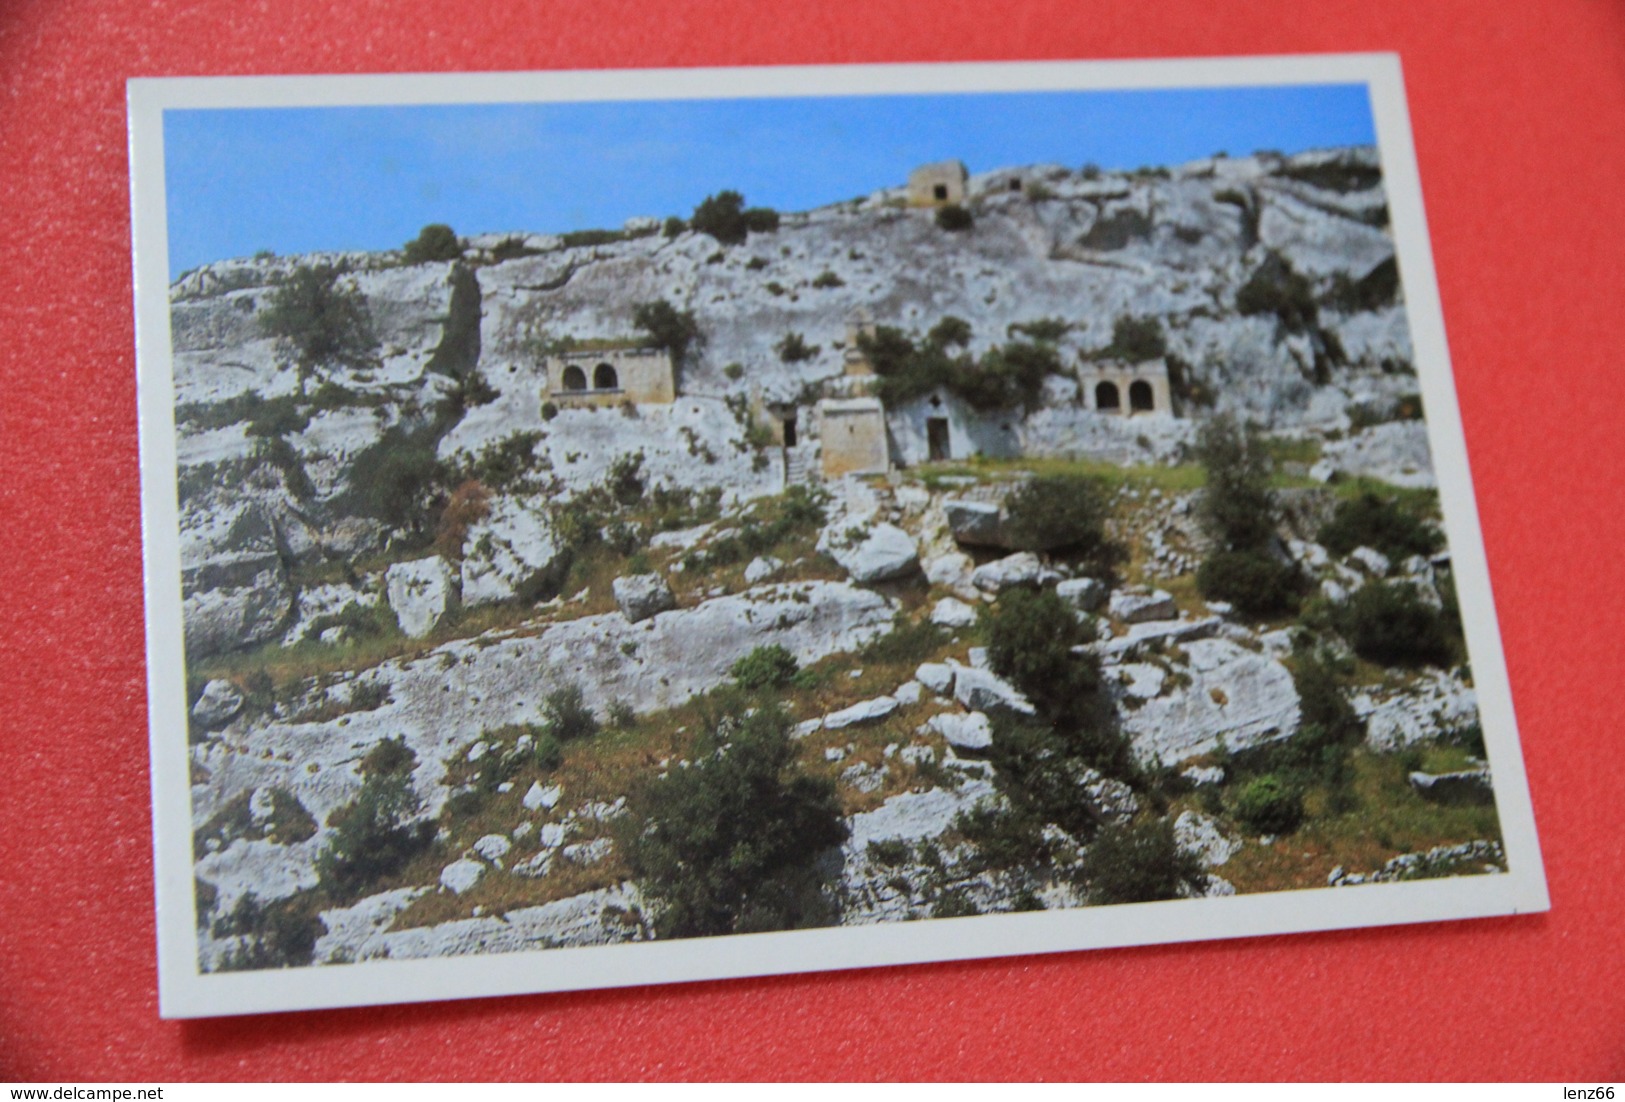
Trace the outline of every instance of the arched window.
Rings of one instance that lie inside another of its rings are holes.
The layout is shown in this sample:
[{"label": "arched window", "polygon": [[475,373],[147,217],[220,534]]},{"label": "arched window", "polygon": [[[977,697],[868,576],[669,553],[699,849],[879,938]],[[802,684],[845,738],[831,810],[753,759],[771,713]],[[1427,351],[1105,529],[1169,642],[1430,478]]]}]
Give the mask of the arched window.
[{"label": "arched window", "polygon": [[1096,408],[1100,410],[1120,410],[1120,397],[1118,388],[1114,382],[1101,382],[1095,387]]},{"label": "arched window", "polygon": [[562,378],[563,386],[566,391],[582,391],[588,388],[585,374],[579,366],[572,365],[565,368]]},{"label": "arched window", "polygon": [[1152,411],[1154,407],[1154,397],[1151,385],[1142,379],[1132,382],[1129,388],[1129,401],[1131,411]]},{"label": "arched window", "polygon": [[597,365],[594,371],[593,384],[595,389],[608,390],[617,389],[619,385],[617,374],[613,366],[606,362]]}]

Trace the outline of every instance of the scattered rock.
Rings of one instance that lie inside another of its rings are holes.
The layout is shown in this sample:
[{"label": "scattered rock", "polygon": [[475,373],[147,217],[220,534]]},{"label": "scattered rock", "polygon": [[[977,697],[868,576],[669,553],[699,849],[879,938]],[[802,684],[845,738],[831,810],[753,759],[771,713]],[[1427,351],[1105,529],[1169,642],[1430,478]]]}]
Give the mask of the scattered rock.
[{"label": "scattered rock", "polygon": [[952,694],[955,678],[955,666],[943,663],[926,663],[919,666],[915,672],[915,679],[934,693],[944,696]]},{"label": "scattered rock", "polygon": [[867,584],[905,577],[919,569],[918,551],[913,538],[900,528],[888,523],[881,523],[866,529],[860,527],[857,531],[835,531],[834,525],[825,529],[818,542],[818,550],[834,559],[858,583]]},{"label": "scattered rock", "polygon": [[951,628],[972,626],[976,621],[978,615],[972,607],[952,597],[944,597],[934,607],[930,617],[930,622],[937,625]]},{"label": "scattered rock", "polygon": [[430,633],[456,600],[455,580],[448,564],[437,555],[428,558],[391,565],[385,575],[386,598],[403,633],[412,638],[422,638]]},{"label": "scattered rock", "polygon": [[1386,556],[1371,548],[1362,546],[1349,553],[1348,559],[1373,578],[1381,578],[1387,575],[1391,567],[1391,562]]},{"label": "scattered rock", "polygon": [[503,495],[490,500],[488,514],[469,528],[461,568],[461,600],[465,606],[474,607],[492,602],[513,599],[531,579],[557,571],[562,548],[546,513],[537,503],[513,496]]},{"label": "scattered rock", "polygon": [[1226,777],[1226,770],[1221,766],[1192,766],[1183,770],[1180,775],[1196,787],[1224,784]]},{"label": "scattered rock", "polygon": [[241,694],[231,682],[221,679],[208,681],[191,711],[192,718],[202,726],[212,728],[223,726],[239,713],[245,704]]},{"label": "scattered rock", "polygon": [[823,722],[824,727],[831,730],[878,721],[890,715],[898,709],[900,703],[892,696],[881,696],[851,706],[825,716]]},{"label": "scattered rock", "polygon": [[1196,812],[1187,810],[1176,819],[1174,826],[1175,839],[1180,848],[1195,854],[1203,865],[1211,868],[1223,865],[1242,847],[1242,841],[1223,834],[1216,820]]},{"label": "scattered rock", "polygon": [[657,574],[650,573],[617,578],[613,582],[614,597],[623,614],[630,623],[638,623],[660,613],[674,608],[676,604],[675,598],[664,578]]},{"label": "scattered rock", "polygon": [[443,868],[439,879],[442,887],[459,895],[463,894],[475,886],[486,870],[486,866],[479,861],[463,858]]},{"label": "scattered rock", "polygon": [[550,809],[557,805],[562,793],[561,786],[553,785],[545,788],[538,782],[533,782],[522,799],[523,806],[529,810]]},{"label": "scattered rock", "polygon": [[840,774],[841,783],[863,793],[871,793],[878,790],[883,786],[887,772],[884,767],[878,768],[863,762],[856,762]]},{"label": "scattered rock", "polygon": [[1105,603],[1108,591],[1104,583],[1092,578],[1084,577],[1063,580],[1056,585],[1056,593],[1063,600],[1081,612],[1095,612]]},{"label": "scattered rock", "polygon": [[1036,554],[1029,552],[1020,552],[979,566],[972,572],[972,584],[979,590],[995,594],[1014,587],[1038,585],[1043,568]]},{"label": "scattered rock", "polygon": [[1430,802],[1454,805],[1488,805],[1494,802],[1494,794],[1491,775],[1488,769],[1432,774],[1419,771],[1409,773],[1408,780],[1413,790]]},{"label": "scattered rock", "polygon": [[1172,764],[1217,749],[1221,742],[1234,751],[1297,733],[1300,714],[1299,698],[1290,672],[1278,661],[1224,639],[1201,639],[1184,643],[1187,683],[1122,714],[1122,725],[1140,759]]},{"label": "scattered rock", "polygon": [[897,688],[891,695],[902,705],[912,705],[917,703],[924,697],[924,686],[918,681],[910,680]]},{"label": "scattered rock", "polygon": [[756,557],[746,568],[744,575],[744,579],[747,585],[754,585],[769,578],[782,569],[784,565],[782,561],[774,556]]},{"label": "scattered rock", "polygon": [[985,712],[1002,710],[1031,716],[1035,711],[1032,704],[1015,688],[988,670],[959,666],[954,669],[954,697],[970,711]]},{"label": "scattered rock", "polygon": [[932,717],[927,725],[958,751],[984,752],[991,748],[993,741],[991,724],[986,714],[974,711],[967,714],[942,713]]},{"label": "scattered rock", "polygon": [[1179,610],[1171,595],[1161,590],[1147,591],[1135,588],[1126,588],[1112,594],[1109,604],[1110,616],[1131,624],[1178,619]]},{"label": "scattered rock", "polygon": [[512,844],[508,838],[499,834],[488,834],[477,840],[471,848],[476,854],[489,862],[495,863],[511,849]]},{"label": "scattered rock", "polygon": [[955,540],[961,545],[1004,548],[1008,546],[1008,539],[1005,533],[1000,507],[995,504],[954,499],[950,499],[943,502],[943,509],[951,532]]},{"label": "scattered rock", "polygon": [[1139,809],[1138,801],[1131,788],[1126,783],[1106,777],[1093,768],[1084,768],[1077,777],[1081,801],[1092,816],[1104,823],[1118,823],[1127,822],[1135,816]]}]

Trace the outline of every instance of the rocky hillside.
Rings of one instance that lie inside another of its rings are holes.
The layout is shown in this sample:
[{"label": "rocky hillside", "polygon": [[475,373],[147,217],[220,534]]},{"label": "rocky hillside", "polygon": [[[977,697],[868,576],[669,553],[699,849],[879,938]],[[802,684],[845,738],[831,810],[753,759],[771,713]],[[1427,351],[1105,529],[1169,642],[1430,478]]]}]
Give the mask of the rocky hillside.
[{"label": "rocky hillside", "polygon": [[[971,178],[970,226],[951,230],[892,191],[778,219],[737,243],[643,218],[604,234],[492,234],[452,243],[460,258],[409,263],[402,253],[265,258],[211,264],[175,282],[172,303],[201,962],[209,970],[570,945],[707,932],[660,870],[686,845],[681,816],[757,746],[823,829],[791,831],[819,853],[769,868],[774,919],[731,912],[743,924],[859,923],[1139,898],[1115,880],[1133,846],[1164,845],[1170,872],[1154,898],[1498,869],[1498,836],[1438,513],[1381,181],[1372,150],[1352,149],[1119,174],[1041,166]],[[1016,453],[804,486],[752,416],[759,405],[843,394],[848,317],[857,309],[917,340],[948,316],[966,323],[965,363],[987,363],[1018,341],[1040,348],[1048,373],[1029,401],[971,411],[1017,443]],[[682,358],[677,401],[562,410],[546,400],[545,355],[639,339],[638,307],[663,301],[701,338]],[[1213,526],[1194,449],[1200,424],[1237,413],[1262,425],[1253,466],[1270,480],[1260,544],[1237,550]],[[1124,333],[1151,339],[1176,391],[1177,409],[1123,418],[1086,408],[1077,375],[1099,360],[1145,359]],[[1215,598],[1201,570],[1226,555],[1244,593],[1277,588],[1251,608]],[[327,343],[316,349],[284,324],[301,289]]]}]

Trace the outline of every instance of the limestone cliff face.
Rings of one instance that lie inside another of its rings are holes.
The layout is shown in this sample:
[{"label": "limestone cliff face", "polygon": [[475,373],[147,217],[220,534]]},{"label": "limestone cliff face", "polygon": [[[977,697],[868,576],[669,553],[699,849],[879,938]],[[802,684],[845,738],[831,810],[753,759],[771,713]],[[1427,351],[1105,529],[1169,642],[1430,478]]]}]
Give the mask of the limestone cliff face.
[{"label": "limestone cliff face", "polygon": [[[1347,428],[1349,404],[1383,403],[1413,389],[1410,344],[1375,150],[1357,147],[1298,156],[1208,160],[1162,172],[1107,175],[1045,166],[971,177],[973,228],[955,234],[939,228],[931,210],[905,206],[901,188],[806,212],[783,212],[779,229],[726,248],[701,232],[631,234],[594,246],[545,235],[472,237],[464,262],[404,266],[393,252],[224,261],[187,273],[171,289],[188,649],[212,651],[278,638],[300,615],[289,571],[296,564],[363,555],[409,535],[410,499],[379,508],[400,475],[396,455],[467,464],[503,445],[521,447],[544,475],[537,488],[556,501],[602,481],[615,459],[641,450],[649,484],[719,490],[729,502],[776,491],[785,477],[777,449],[752,446],[743,410],[750,400],[802,402],[842,374],[847,315],[861,306],[879,323],[922,333],[947,314],[970,322],[974,354],[1009,340],[1020,324],[1053,317],[1069,325],[1055,344],[1066,373],[1050,378],[1040,408],[970,416],[967,437],[1034,454],[1088,453],[1122,461],[1167,458],[1209,410],[1238,409],[1280,427]],[[694,314],[705,341],[680,374],[678,402],[622,410],[545,410],[544,352],[557,341],[628,338],[636,305],[660,298]],[[279,281],[301,264],[342,263],[341,285],[364,298],[378,342],[375,364],[301,380],[260,324]],[[1156,318],[1178,375],[1183,417],[1108,419],[1087,408],[1070,373],[1111,344],[1116,319]],[[896,410],[892,432],[912,451],[925,451],[921,411]],[[1285,286],[1315,301],[1307,315],[1270,307]],[[792,332],[816,350],[807,359],[785,363],[776,348]],[[281,398],[294,408],[280,420],[266,418],[263,403]]]}]

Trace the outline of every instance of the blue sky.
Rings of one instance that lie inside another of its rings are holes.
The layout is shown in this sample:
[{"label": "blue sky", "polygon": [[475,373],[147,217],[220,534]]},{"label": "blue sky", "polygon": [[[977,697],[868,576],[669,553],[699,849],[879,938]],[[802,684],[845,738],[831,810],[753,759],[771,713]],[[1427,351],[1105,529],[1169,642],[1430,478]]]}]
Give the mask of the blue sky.
[{"label": "blue sky", "polygon": [[1178,163],[1224,151],[1237,156],[1265,148],[1285,152],[1375,141],[1368,95],[1363,84],[1289,87],[542,104],[167,110],[164,119],[171,272],[177,274],[201,263],[270,249],[278,253],[398,247],[431,221],[449,223],[461,234],[515,230],[545,232],[618,227],[631,215],[688,215],[705,196],[728,187],[743,192],[749,205],[804,210],[903,183],[911,166],[956,157],[974,171],[1041,162],[1121,168]]}]

